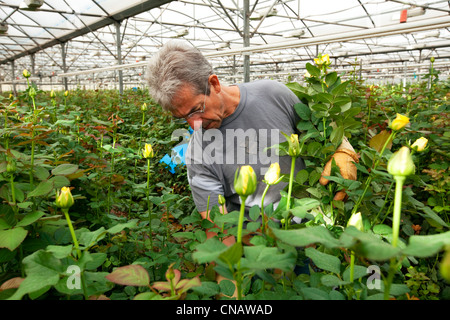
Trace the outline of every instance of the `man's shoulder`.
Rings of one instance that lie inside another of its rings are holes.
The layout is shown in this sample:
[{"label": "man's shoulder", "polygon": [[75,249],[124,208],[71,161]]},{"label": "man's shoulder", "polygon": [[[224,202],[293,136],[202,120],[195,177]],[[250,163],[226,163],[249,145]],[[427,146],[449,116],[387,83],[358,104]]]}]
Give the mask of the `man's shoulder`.
[{"label": "man's shoulder", "polygon": [[292,92],[285,84],[275,80],[266,79],[262,79],[246,83],[244,85],[250,94],[255,93],[270,95],[291,95]]},{"label": "man's shoulder", "polygon": [[259,79],[261,80],[256,80],[249,82],[248,82],[243,85],[246,85],[250,87],[268,87],[277,88],[284,87],[286,86],[282,83],[276,80],[266,79]]}]

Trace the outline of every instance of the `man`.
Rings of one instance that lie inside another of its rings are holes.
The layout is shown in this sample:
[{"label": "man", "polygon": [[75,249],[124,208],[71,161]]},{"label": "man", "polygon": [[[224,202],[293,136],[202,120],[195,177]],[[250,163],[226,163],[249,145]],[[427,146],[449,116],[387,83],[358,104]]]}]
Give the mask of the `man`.
[{"label": "man", "polygon": [[[176,118],[185,119],[194,131],[186,155],[188,178],[194,201],[198,210],[204,219],[208,218],[207,209],[208,198],[210,208],[218,203],[218,196],[223,194],[227,203],[227,211],[238,210],[240,206],[240,199],[233,189],[236,170],[243,165],[247,164],[252,166],[258,178],[258,187],[255,193],[247,198],[246,205],[248,209],[255,205],[260,206],[265,185],[262,181],[266,171],[272,162],[279,162],[282,173],[290,173],[291,161],[290,156],[278,156],[273,149],[267,149],[286,140],[282,133],[289,135],[296,132],[296,125],[299,119],[293,107],[299,100],[297,96],[283,84],[270,80],[263,80],[233,85],[223,85],[204,56],[196,49],[181,42],[172,41],[166,44],[148,63],[147,78],[150,96],[165,109],[170,111]],[[354,151],[349,142],[344,142],[341,146],[346,152],[335,158],[339,167],[343,162],[346,167],[355,160]],[[265,205],[273,202],[275,207],[281,198],[280,191],[286,186],[285,182],[270,187],[265,199]],[[301,158],[297,158],[296,171],[306,168]],[[228,238],[224,243],[233,243],[233,239]]]}]

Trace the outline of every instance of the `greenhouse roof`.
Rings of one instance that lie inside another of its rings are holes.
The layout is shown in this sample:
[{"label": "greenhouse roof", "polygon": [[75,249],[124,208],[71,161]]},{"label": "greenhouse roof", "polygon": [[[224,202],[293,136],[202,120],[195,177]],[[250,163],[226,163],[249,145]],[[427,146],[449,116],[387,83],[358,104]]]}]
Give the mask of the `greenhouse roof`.
[{"label": "greenhouse roof", "polygon": [[262,77],[291,76],[304,73],[305,64],[321,53],[329,54],[336,68],[356,68],[369,74],[375,73],[379,76],[418,73],[428,66],[430,56],[436,57],[435,65],[448,76],[450,53],[450,6],[447,0],[408,1],[386,0],[324,0],[320,2],[307,0],[182,0],[178,1],[164,0],[141,1],[137,0],[0,0],[0,81],[19,81],[21,72],[25,68],[41,79],[55,76],[60,83],[64,73],[69,81],[75,77],[79,80],[88,79],[94,74],[98,77],[112,77],[120,64],[125,75],[137,82],[145,71],[144,62],[166,42],[175,39],[186,40],[210,58],[217,72],[234,81],[243,80],[243,56],[250,55],[250,71],[253,78]]}]

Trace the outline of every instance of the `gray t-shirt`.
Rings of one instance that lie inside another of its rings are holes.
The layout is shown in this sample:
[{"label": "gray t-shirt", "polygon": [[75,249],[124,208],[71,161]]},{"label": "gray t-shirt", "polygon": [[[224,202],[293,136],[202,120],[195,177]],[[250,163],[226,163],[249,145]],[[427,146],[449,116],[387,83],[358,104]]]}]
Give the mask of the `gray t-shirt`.
[{"label": "gray t-shirt", "polygon": [[[201,129],[194,131],[187,149],[186,156],[188,179],[192,191],[193,199],[199,212],[206,210],[208,198],[210,196],[209,209],[218,204],[218,195],[223,194],[226,200],[228,212],[240,209],[240,197],[234,192],[234,182],[236,170],[244,165],[251,165],[258,177],[258,186],[256,192],[247,198],[246,203],[247,210],[255,205],[260,206],[263,193],[266,185],[262,180],[271,163],[279,162],[282,174],[289,174],[291,165],[291,158],[287,156],[278,156],[274,149],[265,149],[286,141],[281,131],[289,135],[296,132],[296,124],[299,119],[293,107],[300,100],[293,92],[283,84],[272,80],[260,80],[254,82],[239,84],[240,94],[240,101],[234,113],[224,119],[220,128],[207,130]],[[265,199],[265,206],[274,202],[274,209],[281,198],[280,191],[285,187],[287,183],[281,183],[270,187]],[[304,169],[304,163],[301,158],[297,158],[296,171]]]}]

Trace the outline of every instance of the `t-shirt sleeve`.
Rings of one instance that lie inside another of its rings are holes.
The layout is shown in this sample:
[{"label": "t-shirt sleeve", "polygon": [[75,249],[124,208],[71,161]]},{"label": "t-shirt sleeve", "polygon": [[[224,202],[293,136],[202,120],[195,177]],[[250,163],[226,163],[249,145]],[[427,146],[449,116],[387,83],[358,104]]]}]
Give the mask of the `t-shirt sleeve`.
[{"label": "t-shirt sleeve", "polygon": [[191,189],[193,200],[199,212],[206,211],[208,202],[208,196],[210,197],[209,204],[209,209],[211,209],[214,205],[218,205],[218,198],[219,194],[224,195],[223,185],[215,175],[206,168],[202,166],[198,165],[190,165],[187,169],[187,175],[189,184]]}]

